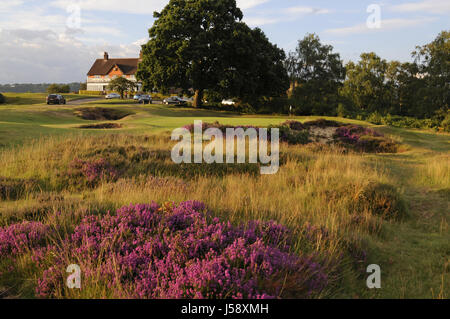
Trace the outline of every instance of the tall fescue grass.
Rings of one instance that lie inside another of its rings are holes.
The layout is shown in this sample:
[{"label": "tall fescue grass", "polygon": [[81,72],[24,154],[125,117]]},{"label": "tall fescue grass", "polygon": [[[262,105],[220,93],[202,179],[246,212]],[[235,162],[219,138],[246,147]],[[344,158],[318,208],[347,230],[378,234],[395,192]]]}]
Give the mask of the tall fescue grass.
[{"label": "tall fescue grass", "polygon": [[425,164],[418,169],[418,178],[421,183],[428,186],[450,189],[450,155],[442,155],[440,156],[434,157],[426,160]]},{"label": "tall fescue grass", "polygon": [[[396,189],[388,185],[389,179],[381,167],[366,159],[363,154],[349,152],[340,148],[315,144],[300,146],[281,145],[282,166],[278,174],[265,176],[255,174],[254,167],[244,166],[240,168],[222,171],[216,174],[205,166],[185,166],[182,170],[174,169],[170,157],[170,151],[173,144],[167,136],[139,136],[111,135],[103,137],[74,137],[62,139],[54,138],[42,139],[18,148],[5,150],[0,155],[0,177],[13,179],[36,180],[40,185],[39,190],[25,195],[17,200],[0,203],[0,227],[24,219],[39,220],[51,225],[62,227],[66,233],[73,231],[75,225],[87,214],[102,214],[131,203],[176,202],[195,200],[202,201],[214,215],[234,224],[255,220],[267,221],[274,220],[290,228],[298,231],[307,224],[326,231],[327,236],[318,236],[312,240],[299,232],[294,252],[316,253],[327,264],[332,285],[322,295],[331,296],[346,278],[346,272],[359,272],[358,266],[366,256],[365,240],[369,235],[380,236],[384,222],[403,217],[406,209]],[[112,161],[122,172],[120,177],[112,181],[103,180],[95,187],[74,190],[64,183],[67,171],[74,159],[89,159],[99,156]],[[447,166],[436,163],[427,175],[437,179],[440,174],[448,174],[448,161]],[[21,272],[29,273],[30,262]],[[379,214],[380,208],[389,214]],[[105,293],[99,291],[98,296],[102,297]]]}]

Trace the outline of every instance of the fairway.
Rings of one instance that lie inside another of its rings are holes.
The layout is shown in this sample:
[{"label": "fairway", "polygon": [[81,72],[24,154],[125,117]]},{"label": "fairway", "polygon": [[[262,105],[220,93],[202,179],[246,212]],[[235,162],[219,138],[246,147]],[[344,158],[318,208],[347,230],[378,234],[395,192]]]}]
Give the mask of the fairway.
[{"label": "fairway", "polygon": [[[141,105],[131,101],[104,100],[85,103],[81,105],[45,105],[45,94],[26,94],[22,95],[12,94],[5,94],[7,98],[6,104],[0,106],[1,110],[0,121],[1,125],[0,146],[8,146],[21,144],[30,139],[37,139],[47,136],[59,136],[85,134],[103,134],[120,133],[145,134],[167,132],[191,124],[196,120],[201,120],[205,122],[214,122],[218,121],[223,124],[236,125],[245,125],[266,126],[279,124],[289,119],[303,121],[328,117],[300,117],[253,115],[241,115],[237,113],[213,111],[162,105]],[[78,126],[100,122],[84,120],[74,114],[81,107],[94,107],[111,108],[132,113],[133,114],[116,122],[122,124],[122,130],[80,130]],[[68,101],[79,99],[88,99],[93,97],[74,96],[67,96]],[[359,124],[364,122],[348,119],[339,119],[345,122]]]}]

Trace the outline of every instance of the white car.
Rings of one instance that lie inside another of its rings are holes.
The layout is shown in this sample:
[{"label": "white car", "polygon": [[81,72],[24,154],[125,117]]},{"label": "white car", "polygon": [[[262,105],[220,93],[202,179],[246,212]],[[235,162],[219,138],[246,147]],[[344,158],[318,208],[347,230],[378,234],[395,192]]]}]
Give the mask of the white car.
[{"label": "white car", "polygon": [[224,100],[220,103],[223,105],[235,105],[236,103],[232,100]]},{"label": "white car", "polygon": [[109,99],[120,99],[121,97],[119,94],[115,93],[111,93],[105,96],[107,97],[104,98]]}]

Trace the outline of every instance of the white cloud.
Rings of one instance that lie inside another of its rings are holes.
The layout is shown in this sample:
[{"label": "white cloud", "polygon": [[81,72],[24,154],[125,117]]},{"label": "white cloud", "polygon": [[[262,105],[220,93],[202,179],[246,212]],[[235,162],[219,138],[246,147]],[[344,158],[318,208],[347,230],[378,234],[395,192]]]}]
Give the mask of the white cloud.
[{"label": "white cloud", "polygon": [[237,6],[243,10],[249,9],[263,4],[268,2],[272,0],[237,0]]},{"label": "white cloud", "polygon": [[0,13],[5,12],[9,12],[10,10],[23,4],[23,0],[2,0],[0,3]]},{"label": "white cloud", "polygon": [[85,81],[86,75],[95,59],[102,57],[104,51],[108,51],[111,57],[138,57],[141,43],[143,39],[130,44],[114,45],[99,42],[88,45],[73,36],[48,30],[34,30],[16,29],[14,30],[0,30],[0,52],[5,52],[0,60],[0,67],[3,71],[0,75],[0,83],[28,83]]},{"label": "white cloud", "polygon": [[328,14],[332,12],[327,9],[317,8],[313,7],[297,6],[283,9],[276,10],[272,12],[259,15],[260,16],[250,16],[248,17],[244,16],[244,21],[251,26],[259,26],[278,23],[281,22],[287,22],[294,21],[306,15],[311,15]]},{"label": "white cloud", "polygon": [[[124,4],[124,0],[80,0],[75,3],[80,5],[81,10],[92,11],[102,11],[115,12],[137,14],[143,14],[152,15],[154,11],[159,11],[169,2],[166,0],[127,0]],[[64,10],[70,5],[74,4],[74,0],[58,0],[51,2],[52,6],[60,8]]]},{"label": "white cloud", "polygon": [[[168,0],[127,0],[125,6],[123,0],[79,0],[78,2],[82,10],[93,11],[97,11],[124,12],[134,14],[143,14],[152,15],[154,11],[160,11],[168,4]],[[237,0],[237,6],[244,10],[252,8],[271,1],[272,0]],[[56,0],[50,4],[54,6],[65,10],[69,5],[75,2],[72,0]]]},{"label": "white cloud", "polygon": [[388,19],[382,20],[381,24],[381,28],[370,28],[365,24],[360,24],[348,27],[329,29],[325,30],[326,33],[336,35],[342,36],[354,34],[361,34],[374,32],[387,31],[404,28],[416,26],[432,22],[436,20],[435,18],[429,18],[407,19]]},{"label": "white cloud", "polygon": [[261,16],[259,17],[244,17],[244,22],[253,27],[257,26],[261,26],[266,25],[278,23],[280,20],[276,18],[270,18]]},{"label": "white cloud", "polygon": [[450,14],[450,0],[427,0],[425,1],[415,2],[411,2],[392,6],[389,10],[396,12],[418,12],[422,13],[443,14]]},{"label": "white cloud", "polygon": [[330,10],[326,9],[317,8],[311,7],[298,6],[296,7],[291,7],[284,10],[287,14],[295,15],[298,14],[327,14],[331,12]]}]

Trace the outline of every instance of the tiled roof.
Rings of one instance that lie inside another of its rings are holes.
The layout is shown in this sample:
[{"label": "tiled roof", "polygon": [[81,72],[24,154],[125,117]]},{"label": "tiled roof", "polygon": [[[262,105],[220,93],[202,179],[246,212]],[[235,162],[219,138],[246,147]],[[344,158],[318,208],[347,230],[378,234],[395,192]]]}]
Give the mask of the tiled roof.
[{"label": "tiled roof", "polygon": [[122,58],[120,59],[97,59],[93,65],[88,73],[88,76],[103,75],[107,75],[116,64],[125,75],[134,75],[137,71],[139,60],[138,58]]}]

